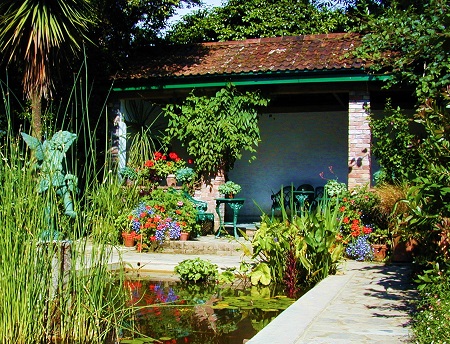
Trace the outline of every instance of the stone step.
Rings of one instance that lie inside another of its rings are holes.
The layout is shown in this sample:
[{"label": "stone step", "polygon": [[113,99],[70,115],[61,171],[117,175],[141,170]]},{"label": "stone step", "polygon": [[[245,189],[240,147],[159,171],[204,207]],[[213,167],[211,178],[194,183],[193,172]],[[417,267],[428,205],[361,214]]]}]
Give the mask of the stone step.
[{"label": "stone step", "polygon": [[242,238],[236,239],[233,237],[223,237],[217,238],[213,235],[206,235],[208,236],[203,236],[187,241],[169,241],[163,244],[163,253],[201,255],[206,255],[208,254],[226,256],[230,255],[235,256],[240,256],[244,254],[243,245],[251,252],[251,242]]}]

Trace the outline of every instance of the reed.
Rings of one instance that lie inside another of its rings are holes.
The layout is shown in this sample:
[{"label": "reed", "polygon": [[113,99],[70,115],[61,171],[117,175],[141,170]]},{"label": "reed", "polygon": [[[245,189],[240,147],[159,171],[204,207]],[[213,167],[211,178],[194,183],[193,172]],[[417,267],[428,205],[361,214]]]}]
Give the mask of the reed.
[{"label": "reed", "polygon": [[[74,207],[78,215],[74,220],[64,216],[60,198],[53,188],[39,194],[33,156],[18,134],[11,130],[11,113],[8,95],[3,86],[4,109],[8,123],[6,133],[0,140],[0,221],[1,225],[0,258],[0,343],[115,343],[131,311],[126,306],[124,289],[120,287],[124,278],[122,271],[111,271],[108,264],[114,247],[106,245],[100,240],[91,240],[90,233],[95,230],[100,237],[101,227],[114,219],[102,216],[107,213],[109,204],[118,204],[113,177],[107,183],[103,183],[108,173],[95,168],[98,164],[95,146],[95,139],[92,134],[99,123],[89,123],[85,94],[82,101],[71,99],[77,112],[73,117],[77,119],[75,127],[83,134],[83,141],[79,144],[84,150],[81,155],[85,161],[80,161],[75,150],[71,152],[72,159],[67,162],[67,169],[73,174],[83,177],[83,193],[74,198]],[[44,239],[41,234],[48,226],[49,216],[53,221],[56,229],[64,234],[65,241]],[[102,207],[104,214],[91,205]],[[83,89],[72,93],[84,95]],[[45,204],[60,205],[49,208]]]}]

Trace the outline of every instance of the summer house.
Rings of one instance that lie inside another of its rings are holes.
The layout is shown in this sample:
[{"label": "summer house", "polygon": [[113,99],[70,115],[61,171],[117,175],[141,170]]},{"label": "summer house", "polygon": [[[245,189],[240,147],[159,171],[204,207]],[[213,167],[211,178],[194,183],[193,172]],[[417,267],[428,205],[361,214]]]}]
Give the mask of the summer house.
[{"label": "summer house", "polygon": [[[230,82],[242,90],[257,90],[270,99],[270,103],[261,115],[259,122],[261,135],[261,141],[254,161],[249,163],[250,156],[244,156],[228,174],[228,178],[240,184],[242,188],[241,195],[247,199],[239,215],[240,221],[257,221],[261,214],[256,204],[269,213],[272,202],[270,196],[279,190],[281,185],[295,187],[305,183],[315,186],[323,186],[328,178],[347,183],[350,188],[371,183],[373,174],[377,169],[376,161],[371,155],[371,134],[367,117],[369,105],[373,114],[381,114],[387,98],[391,98],[394,105],[411,109],[410,90],[384,90],[383,85],[389,76],[369,74],[367,63],[352,54],[352,50],[361,43],[361,35],[349,33],[331,34],[268,38],[174,46],[150,47],[129,58],[127,65],[116,77],[111,104],[115,120],[116,148],[120,164],[124,165],[126,161],[126,135],[142,125],[153,123],[153,130],[159,130],[165,126],[161,110],[167,103],[181,103],[194,88],[196,95],[211,95]],[[196,193],[195,197],[208,201],[210,212],[215,208],[214,198],[218,197],[217,185],[224,182],[223,176],[218,176]]]}]

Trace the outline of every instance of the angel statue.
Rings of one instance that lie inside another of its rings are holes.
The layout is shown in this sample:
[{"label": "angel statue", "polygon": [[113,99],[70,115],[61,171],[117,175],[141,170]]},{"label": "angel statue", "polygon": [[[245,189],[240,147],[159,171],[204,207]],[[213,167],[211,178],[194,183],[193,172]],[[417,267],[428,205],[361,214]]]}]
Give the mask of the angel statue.
[{"label": "angel statue", "polygon": [[[45,140],[42,144],[41,141],[34,137],[22,132],[21,135],[28,146],[34,153],[37,161],[36,168],[40,171],[39,176],[39,185],[38,192],[43,193],[50,188],[54,188],[57,195],[62,198],[66,215],[72,218],[76,218],[76,212],[74,211],[72,195],[76,193],[77,189],[77,177],[64,171],[63,164],[66,154],[69,148],[76,139],[78,135],[65,131],[57,131],[50,140]],[[48,225],[47,230],[40,237],[49,237],[52,232],[55,240],[61,235],[56,230],[52,224],[51,213],[52,205],[48,205],[46,209]]]}]

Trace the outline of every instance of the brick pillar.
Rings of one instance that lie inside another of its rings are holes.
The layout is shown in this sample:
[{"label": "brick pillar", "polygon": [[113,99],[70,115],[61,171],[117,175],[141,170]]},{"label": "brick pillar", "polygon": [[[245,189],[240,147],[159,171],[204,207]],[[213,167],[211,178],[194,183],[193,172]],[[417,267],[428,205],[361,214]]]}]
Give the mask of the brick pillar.
[{"label": "brick pillar", "polygon": [[[215,198],[220,198],[221,196],[218,190],[219,185],[225,183],[225,178],[223,173],[218,173],[215,177],[208,181],[208,183],[203,182],[200,188],[195,190],[194,197],[201,200],[206,201],[208,206],[207,211],[208,212],[214,213],[214,230],[217,230],[219,227],[219,221],[218,216],[216,212],[216,205]],[[221,216],[223,220],[224,217],[224,206],[222,203],[220,210]]]},{"label": "brick pillar", "polygon": [[368,92],[355,92],[351,91],[349,95],[349,107],[348,152],[349,164],[348,185],[349,189],[359,186],[370,185],[371,177],[371,165],[370,156],[371,133],[369,125],[368,114],[366,107],[370,105],[370,96]]}]

